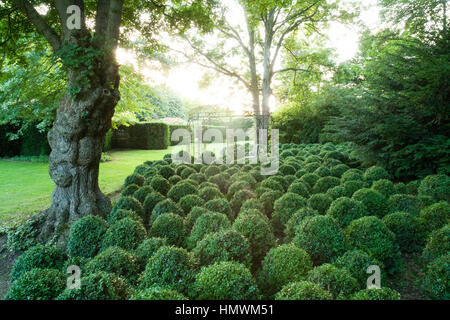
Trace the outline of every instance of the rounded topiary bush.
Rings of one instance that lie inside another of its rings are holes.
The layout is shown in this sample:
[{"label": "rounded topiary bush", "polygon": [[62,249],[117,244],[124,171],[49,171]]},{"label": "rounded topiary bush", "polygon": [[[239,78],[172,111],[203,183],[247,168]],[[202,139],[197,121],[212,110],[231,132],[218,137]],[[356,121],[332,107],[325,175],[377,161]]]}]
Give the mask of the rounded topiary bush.
[{"label": "rounded topiary bush", "polygon": [[186,234],[186,228],[184,220],[181,216],[171,213],[166,213],[159,216],[153,223],[148,234],[152,237],[156,237],[165,238],[169,245],[179,246],[183,246],[185,242]]},{"label": "rounded topiary bush", "polygon": [[158,174],[162,176],[166,179],[168,179],[172,176],[175,175],[175,170],[169,165],[164,165],[166,166],[161,166],[158,170]]},{"label": "rounded topiary bush", "polygon": [[140,244],[134,252],[133,252],[136,258],[138,265],[139,263],[140,270],[144,269],[147,263],[147,262],[152,256],[160,247],[168,245],[167,244],[167,240],[164,238],[158,238],[154,237],[145,240]]},{"label": "rounded topiary bush", "polygon": [[121,197],[114,206],[111,212],[112,213],[113,213],[118,210],[129,210],[133,211],[141,217],[144,218],[145,216],[145,211],[141,203],[136,199],[132,197],[126,196],[128,197]]},{"label": "rounded topiary bush", "polygon": [[217,198],[221,198],[225,197],[223,195],[217,187],[205,186],[207,187],[202,187],[198,192],[198,196],[204,200],[206,202]]},{"label": "rounded topiary bush", "polygon": [[128,300],[130,293],[130,289],[128,284],[121,278],[112,273],[110,273],[99,271],[81,278],[81,285],[80,289],[65,289],[57,298],[57,300]]},{"label": "rounded topiary bush", "polygon": [[66,287],[66,279],[62,272],[54,269],[44,269],[36,268],[22,274],[17,280],[12,283],[4,299],[7,300],[51,300],[57,297]]},{"label": "rounded topiary bush", "polygon": [[188,298],[182,294],[174,290],[167,288],[159,286],[152,286],[152,287],[145,289],[137,291],[130,297],[130,300],[160,300],[158,301],[165,300],[188,300]]},{"label": "rounded topiary bush", "polygon": [[241,263],[248,267],[251,267],[251,258],[250,245],[247,239],[235,230],[223,230],[218,232],[207,235],[204,239],[198,242],[196,247],[193,249],[193,253],[202,266],[224,261],[233,261]]},{"label": "rounded topiary bush", "polygon": [[283,175],[294,175],[296,171],[296,170],[293,166],[286,164],[279,166],[279,172]]},{"label": "rounded topiary bush", "polygon": [[385,216],[382,220],[385,224],[395,235],[396,241],[400,248],[404,252],[413,252],[417,250],[423,243],[423,237],[421,233],[421,229],[417,218],[407,212],[395,212]]},{"label": "rounded topiary bush", "polygon": [[327,211],[327,214],[335,219],[341,228],[344,228],[349,225],[351,221],[358,219],[366,215],[367,213],[363,204],[356,200],[346,197],[342,197],[333,201]]},{"label": "rounded topiary bush", "polygon": [[290,193],[294,193],[299,195],[305,198],[307,198],[310,196],[309,187],[305,185],[305,183],[298,181],[293,183],[289,186],[288,191]]},{"label": "rounded topiary bush", "polygon": [[332,175],[330,169],[324,166],[322,166],[318,168],[313,172],[321,177],[333,176]]},{"label": "rounded topiary bush", "polygon": [[214,199],[209,201],[204,204],[204,207],[210,211],[225,214],[231,221],[234,217],[231,208],[228,201],[224,198],[217,198],[219,199]]},{"label": "rounded topiary bush", "polygon": [[411,195],[403,194],[397,194],[390,196],[388,202],[389,212],[396,212],[400,211],[407,212],[413,215],[417,216],[420,212],[421,206],[420,202],[417,197]]},{"label": "rounded topiary bush", "polygon": [[294,193],[286,193],[281,197],[274,202],[274,211],[272,217],[272,224],[274,228],[275,233],[282,234],[286,225],[288,221],[297,210],[301,208],[306,207],[307,203],[306,199],[299,195]]},{"label": "rounded topiary bush", "polygon": [[350,169],[347,165],[343,164],[339,164],[334,166],[333,165],[330,170],[331,175],[338,178],[342,178],[341,177],[344,173]]},{"label": "rounded topiary bush", "polygon": [[131,250],[136,249],[139,244],[147,237],[147,233],[142,223],[137,221],[130,218],[124,218],[111,225],[105,234],[102,245],[103,248],[114,246],[120,247],[124,249]]},{"label": "rounded topiary bush", "polygon": [[67,246],[67,251],[69,255],[90,258],[96,255],[100,249],[102,244],[103,238],[108,228],[108,225],[105,220],[97,216],[88,215],[78,220],[71,226]]},{"label": "rounded topiary bush", "polygon": [[260,201],[264,208],[264,212],[267,216],[271,217],[271,216],[273,212],[274,202],[282,196],[284,194],[280,191],[272,190],[271,191],[267,191],[262,194],[259,198],[258,200]]},{"label": "rounded topiary bush", "polygon": [[189,183],[184,182],[180,182],[172,187],[168,192],[167,194],[168,198],[172,199],[175,202],[179,202],[179,200],[183,197],[187,195],[194,194],[197,192],[197,188],[192,185]]},{"label": "rounded topiary bush", "polygon": [[420,214],[420,221],[423,225],[425,230],[429,232],[436,230],[441,228],[449,222],[450,218],[450,204],[444,200],[439,202],[431,205],[423,209]]},{"label": "rounded topiary bush", "polygon": [[342,184],[343,183],[350,181],[362,181],[363,179],[363,173],[358,169],[350,169],[343,173],[340,180]]},{"label": "rounded topiary bush", "polygon": [[131,253],[121,248],[117,247],[109,247],[100,253],[86,264],[85,272],[89,274],[93,274],[100,271],[111,273],[128,281],[132,284],[135,284],[138,279],[139,271],[139,266],[136,257]]},{"label": "rounded topiary bush", "polygon": [[203,239],[207,235],[211,233],[217,232],[221,230],[230,228],[231,224],[229,220],[226,215],[220,213],[214,212],[206,212],[198,217],[195,222],[192,228],[190,235],[187,240],[187,244],[188,248],[194,248],[197,244],[197,242]]},{"label": "rounded topiary bush", "polygon": [[107,220],[108,224],[111,225],[125,218],[130,218],[141,223],[143,223],[143,219],[133,211],[129,210],[120,209],[120,210],[113,211],[108,217]]},{"label": "rounded topiary bush", "polygon": [[366,289],[359,291],[352,295],[351,299],[354,300],[400,300],[401,298],[400,294],[396,291],[387,287],[383,287],[378,289],[374,288]]},{"label": "rounded topiary bush", "polygon": [[319,284],[323,289],[328,290],[332,294],[334,298],[338,298],[340,299],[347,298],[353,293],[357,291],[359,287],[358,282],[346,269],[341,269],[331,264],[323,264],[323,265],[316,267],[308,273],[306,279],[307,281]]},{"label": "rounded topiary bush", "polygon": [[242,264],[235,262],[226,261],[224,262],[219,262],[209,266],[203,267],[201,271],[197,276],[193,287],[194,287],[195,296],[200,300],[254,300],[259,298],[259,290],[249,270]]},{"label": "rounded topiary bush", "polygon": [[436,201],[444,200],[450,203],[450,177],[446,175],[442,174],[435,175],[431,175],[424,178],[421,182],[418,189],[418,194],[423,195],[432,196]]},{"label": "rounded topiary bush", "polygon": [[[334,264],[337,268],[346,269],[358,282],[360,287],[362,288],[366,286],[368,276],[367,272],[367,268],[372,265],[379,266],[382,271],[383,269],[383,264],[376,259],[369,256],[366,252],[359,250],[351,250],[346,252],[335,261]],[[381,274],[382,278],[381,281],[383,282],[385,275],[384,273]]]},{"label": "rounded topiary bush", "polygon": [[261,187],[267,188],[276,191],[284,191],[284,189],[283,185],[279,182],[275,180],[268,178],[267,179],[262,181],[261,183]]},{"label": "rounded topiary bush", "polygon": [[16,260],[11,271],[10,278],[11,283],[20,277],[24,273],[36,268],[47,269],[53,269],[62,270],[64,263],[68,256],[61,250],[57,248],[51,246],[37,245],[27,250],[20,256]]},{"label": "rounded topiary bush", "polygon": [[171,185],[174,185],[183,180],[182,179],[179,175],[174,175],[169,178],[168,179],[168,180]]},{"label": "rounded topiary bush", "polygon": [[136,199],[143,205],[147,196],[148,195],[154,191],[152,187],[148,185],[146,185],[144,186],[139,188],[132,196]]},{"label": "rounded topiary bush", "polygon": [[344,187],[346,194],[347,197],[352,197],[353,194],[364,187],[364,182],[360,180],[354,180],[356,181],[351,180],[344,183],[341,185]]},{"label": "rounded topiary bush", "polygon": [[328,291],[323,289],[320,285],[315,283],[304,281],[297,282],[293,282],[283,287],[282,290],[277,293],[275,297],[276,300],[332,300],[332,295]]},{"label": "rounded topiary bush", "polygon": [[395,271],[396,267],[398,267],[399,249],[395,239],[395,234],[387,228],[383,221],[376,217],[372,216],[366,216],[351,222],[349,226],[344,230],[349,243],[352,247],[366,252],[371,256],[384,263],[390,272]]},{"label": "rounded topiary bush", "polygon": [[326,194],[330,196],[333,200],[335,200],[342,197],[347,197],[348,194],[344,186],[340,185],[329,189],[328,190]]},{"label": "rounded topiary bush", "polygon": [[367,215],[376,216],[380,218],[384,217],[387,212],[387,204],[386,199],[383,195],[376,191],[368,188],[364,188],[357,191],[353,194],[352,199],[359,201],[363,204],[367,211]]},{"label": "rounded topiary bush", "polygon": [[235,181],[237,182],[233,182],[229,187],[227,193],[227,198],[230,199],[234,196],[234,194],[241,190],[247,190],[251,191],[252,189],[251,185],[248,182],[244,181]]},{"label": "rounded topiary bush", "polygon": [[209,177],[208,181],[215,184],[219,189],[222,193],[226,194],[229,186],[230,180],[230,176],[226,173],[221,173],[213,176]]},{"label": "rounded topiary bush", "polygon": [[450,253],[446,253],[432,261],[429,265],[427,265],[422,284],[423,289],[429,293],[434,299],[449,300],[450,298]]},{"label": "rounded topiary bush", "polygon": [[371,184],[375,181],[383,179],[390,179],[390,175],[389,174],[384,168],[377,166],[372,166],[366,170],[363,176],[364,180],[365,180]]},{"label": "rounded topiary bush", "polygon": [[162,195],[158,192],[153,192],[148,195],[147,195],[145,200],[143,204],[145,212],[145,216],[144,223],[147,225],[150,221],[150,219],[152,212],[154,208],[157,204],[165,199],[163,195]]},{"label": "rounded topiary bush", "polygon": [[326,194],[322,193],[316,193],[318,194],[313,194],[308,200],[307,202],[309,207],[310,207],[315,210],[320,214],[325,214],[328,209],[333,201],[331,197]]},{"label": "rounded topiary bush", "polygon": [[137,173],[133,173],[126,178],[124,183],[123,188],[124,189],[128,186],[134,184],[139,186],[140,187],[144,185],[145,180],[144,176],[141,175]]},{"label": "rounded topiary bush", "polygon": [[284,231],[285,236],[284,240],[286,243],[291,241],[294,238],[298,225],[307,217],[319,215],[319,213],[315,210],[311,208],[307,207],[306,208],[302,208],[296,211],[292,217],[290,218],[286,224],[286,227]]},{"label": "rounded topiary bush", "polygon": [[313,194],[314,193],[326,193],[329,189],[340,185],[340,181],[338,178],[329,176],[327,177],[323,177],[318,180],[317,181],[314,185],[312,189]]},{"label": "rounded topiary bush", "polygon": [[204,205],[204,200],[198,196],[194,194],[190,194],[185,196],[180,199],[178,203],[179,207],[183,210],[185,216],[190,212],[192,208],[196,206],[200,206]]},{"label": "rounded topiary bush", "polygon": [[433,231],[429,236],[427,240],[426,245],[423,252],[423,256],[425,260],[429,262],[437,258],[450,252],[450,225],[448,224],[440,229]]},{"label": "rounded topiary bush", "polygon": [[230,206],[234,215],[235,216],[240,210],[243,203],[249,199],[255,198],[256,196],[253,192],[244,189],[239,191],[235,193],[230,201]]},{"label": "rounded topiary bush", "polygon": [[153,209],[152,212],[150,219],[150,225],[154,221],[155,221],[157,217],[165,213],[172,213],[176,214],[181,215],[183,214],[183,210],[172,200],[170,199],[166,199],[157,203]]},{"label": "rounded topiary bush", "polygon": [[388,198],[396,192],[395,189],[394,185],[391,180],[385,179],[379,179],[381,180],[374,181],[371,187],[373,190],[377,191],[383,195],[387,198]]},{"label": "rounded topiary bush", "polygon": [[401,182],[399,183],[394,184],[395,193],[393,194],[407,194],[407,189],[405,184]]},{"label": "rounded topiary bush", "polygon": [[151,179],[150,184],[150,186],[156,191],[160,193],[165,196],[169,190],[170,190],[171,186],[170,182],[162,176],[158,175],[156,175]]},{"label": "rounded topiary bush", "polygon": [[299,180],[304,183],[308,185],[310,188],[314,188],[313,187],[320,178],[321,177],[316,174],[312,173],[306,173],[308,174],[304,174]]},{"label": "rounded topiary bush", "polygon": [[205,213],[210,212],[210,211],[205,208],[197,206],[196,206],[194,207],[193,207],[185,219],[186,228],[186,230],[189,234],[191,230],[195,223],[198,218],[199,217]]},{"label": "rounded topiary bush", "polygon": [[131,184],[122,189],[121,196],[132,196],[136,191],[140,189],[141,188],[137,185],[135,184]]},{"label": "rounded topiary bush", "polygon": [[344,253],[346,248],[344,235],[337,223],[332,217],[319,215],[305,218],[297,227],[293,243],[302,248],[309,253],[315,265],[319,265],[328,262],[332,261],[343,253]]},{"label": "rounded topiary bush", "polygon": [[187,250],[180,248],[169,246],[163,246],[149,259],[142,279],[142,288],[148,288],[155,285],[170,288],[178,292],[186,294],[194,279],[194,274],[195,264]]},{"label": "rounded topiary bush", "polygon": [[285,285],[291,282],[302,280],[312,268],[312,262],[310,257],[304,250],[299,248],[292,244],[285,244],[271,249],[267,254],[262,262],[262,269],[259,275],[260,286],[267,297],[270,297],[280,290]]}]

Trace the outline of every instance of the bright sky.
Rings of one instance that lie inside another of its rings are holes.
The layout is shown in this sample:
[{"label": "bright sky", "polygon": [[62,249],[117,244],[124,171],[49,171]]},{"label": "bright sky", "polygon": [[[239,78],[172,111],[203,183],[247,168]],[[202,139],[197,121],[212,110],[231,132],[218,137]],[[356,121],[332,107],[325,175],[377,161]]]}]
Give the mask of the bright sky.
[{"label": "bright sky", "polygon": [[[155,70],[155,68],[140,68],[139,70],[151,85],[164,85],[170,88],[183,98],[206,105],[219,105],[229,107],[241,114],[245,105],[249,106],[251,103],[251,98],[247,91],[243,88],[238,87],[234,81],[227,77],[223,76],[216,76],[208,88],[203,88],[199,86],[199,82],[203,79],[206,70],[193,63],[179,66],[166,71]],[[332,22],[329,29],[324,33],[328,38],[325,46],[336,49],[337,61],[340,62],[350,59],[357,53],[358,48],[359,32],[360,30],[358,26],[346,26],[339,23]],[[360,4],[361,13],[360,19],[368,28],[374,32],[380,27],[379,9],[376,4],[378,0],[354,0],[352,1]],[[134,58],[123,49],[118,49],[117,53],[117,57],[120,63],[135,63]],[[239,23],[240,19],[238,9],[234,7],[231,11],[236,13],[230,17],[231,23]],[[276,99],[274,97],[271,101],[271,110],[274,111],[278,106]],[[342,0],[348,2],[353,0]],[[231,0],[224,0],[228,2]]]}]

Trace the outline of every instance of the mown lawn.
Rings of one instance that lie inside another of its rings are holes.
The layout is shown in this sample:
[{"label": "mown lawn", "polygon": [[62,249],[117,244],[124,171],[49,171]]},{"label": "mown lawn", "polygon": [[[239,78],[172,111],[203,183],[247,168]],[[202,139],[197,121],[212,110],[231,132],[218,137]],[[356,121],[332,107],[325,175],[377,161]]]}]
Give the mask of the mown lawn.
[{"label": "mown lawn", "polygon": [[[0,160],[0,223],[41,211],[49,206],[54,185],[49,176],[48,171],[48,164],[44,163],[35,163]],[[133,172],[136,166],[148,160],[159,160],[166,154],[171,152],[171,149],[167,150],[157,150],[153,151],[145,150],[118,150],[110,152],[113,161],[100,164],[100,174],[99,181],[102,191],[107,194],[112,193],[120,189],[123,182],[126,177]]]}]

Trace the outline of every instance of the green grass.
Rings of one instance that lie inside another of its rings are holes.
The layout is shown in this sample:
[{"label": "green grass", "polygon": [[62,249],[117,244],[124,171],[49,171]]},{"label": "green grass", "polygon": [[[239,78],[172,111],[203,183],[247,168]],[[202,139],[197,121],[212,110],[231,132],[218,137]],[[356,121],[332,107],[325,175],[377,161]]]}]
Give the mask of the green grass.
[{"label": "green grass", "polygon": [[[16,161],[0,160],[0,223],[32,214],[41,211],[49,206],[54,185],[48,174],[48,164]],[[165,154],[170,153],[172,149],[167,150],[157,150],[153,151],[145,150],[119,150],[110,152],[113,159],[111,162],[101,163],[100,168],[99,182],[101,190],[105,193],[109,194],[119,190],[127,176],[133,172],[136,166],[148,160],[160,160]]]}]

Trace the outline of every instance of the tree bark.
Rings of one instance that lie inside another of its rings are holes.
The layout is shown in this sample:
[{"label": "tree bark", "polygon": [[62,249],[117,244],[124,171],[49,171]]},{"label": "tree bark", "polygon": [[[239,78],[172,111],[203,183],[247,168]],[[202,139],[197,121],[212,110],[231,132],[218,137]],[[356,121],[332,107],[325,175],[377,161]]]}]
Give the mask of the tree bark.
[{"label": "tree bark", "polygon": [[267,15],[267,19],[265,21],[265,28],[264,51],[263,69],[262,92],[262,120],[261,129],[268,129],[269,125],[270,107],[270,97],[272,93],[271,87],[271,83],[273,75],[273,67],[271,59],[271,49],[273,41],[274,31],[274,16],[275,12],[273,8]]}]

